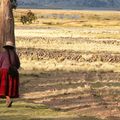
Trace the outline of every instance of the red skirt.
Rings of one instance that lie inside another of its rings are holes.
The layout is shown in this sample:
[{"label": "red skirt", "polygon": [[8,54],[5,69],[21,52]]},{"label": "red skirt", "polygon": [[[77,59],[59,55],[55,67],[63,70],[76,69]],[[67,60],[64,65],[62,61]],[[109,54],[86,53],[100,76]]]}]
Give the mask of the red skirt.
[{"label": "red skirt", "polygon": [[7,75],[8,71],[8,69],[0,69],[0,97],[3,97],[8,96],[12,98],[18,98],[19,96],[19,74],[17,75],[15,76],[17,77],[13,78],[12,77]]}]

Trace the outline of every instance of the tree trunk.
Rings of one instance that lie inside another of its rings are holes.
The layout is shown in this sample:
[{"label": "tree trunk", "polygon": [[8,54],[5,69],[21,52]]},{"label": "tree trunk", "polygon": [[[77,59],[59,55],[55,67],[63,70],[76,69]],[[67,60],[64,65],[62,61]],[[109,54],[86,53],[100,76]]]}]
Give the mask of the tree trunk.
[{"label": "tree trunk", "polygon": [[1,49],[0,50],[2,50],[2,46],[7,42],[5,41],[12,41],[15,45],[15,41],[14,28],[14,20],[12,6],[10,0],[2,0],[1,3],[1,9],[0,13],[1,11],[0,16],[0,47]]}]

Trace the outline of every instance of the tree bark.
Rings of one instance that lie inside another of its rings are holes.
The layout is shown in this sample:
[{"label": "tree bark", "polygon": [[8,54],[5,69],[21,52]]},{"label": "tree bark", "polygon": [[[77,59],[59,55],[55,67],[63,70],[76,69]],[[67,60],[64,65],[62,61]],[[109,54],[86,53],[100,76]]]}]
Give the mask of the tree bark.
[{"label": "tree bark", "polygon": [[13,14],[12,5],[10,1],[11,0],[1,0],[1,6],[0,21],[0,50],[2,50],[2,46],[7,42],[5,41],[12,41],[14,44],[15,46],[15,41],[14,26],[14,19]]}]

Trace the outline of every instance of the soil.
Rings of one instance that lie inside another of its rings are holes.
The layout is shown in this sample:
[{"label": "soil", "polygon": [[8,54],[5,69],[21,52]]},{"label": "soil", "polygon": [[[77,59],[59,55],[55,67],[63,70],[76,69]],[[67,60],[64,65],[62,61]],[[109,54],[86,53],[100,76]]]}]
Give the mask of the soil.
[{"label": "soil", "polygon": [[71,112],[77,115],[94,116],[100,118],[111,118],[111,116],[116,119],[111,119],[113,120],[117,120],[120,116],[120,102],[119,104],[120,96],[119,84],[120,78],[120,73],[108,72],[84,72],[86,71],[69,72],[59,71],[55,70],[57,71],[41,72],[34,74],[21,74],[21,98],[26,100],[26,101],[44,104],[48,106],[52,109],[59,111],[67,112]]}]

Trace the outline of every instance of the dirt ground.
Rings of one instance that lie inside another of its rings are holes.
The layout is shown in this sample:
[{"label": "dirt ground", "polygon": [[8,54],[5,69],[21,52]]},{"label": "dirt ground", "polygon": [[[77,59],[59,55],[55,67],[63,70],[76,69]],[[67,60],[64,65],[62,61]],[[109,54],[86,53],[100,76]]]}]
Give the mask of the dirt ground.
[{"label": "dirt ground", "polygon": [[[59,71],[55,70],[57,71],[42,72],[31,74],[29,73],[25,74],[21,73],[21,98],[23,98],[27,101],[32,102],[45,104],[46,105],[53,109],[57,110],[58,111],[71,112],[77,115],[88,116],[93,116],[104,119],[105,118],[109,118],[113,117],[118,119],[120,116],[119,99],[119,89],[120,73],[108,72],[89,72],[81,71],[71,72]],[[117,120],[115,119],[110,119],[113,120]]]}]

